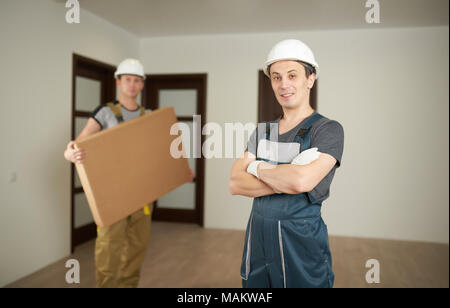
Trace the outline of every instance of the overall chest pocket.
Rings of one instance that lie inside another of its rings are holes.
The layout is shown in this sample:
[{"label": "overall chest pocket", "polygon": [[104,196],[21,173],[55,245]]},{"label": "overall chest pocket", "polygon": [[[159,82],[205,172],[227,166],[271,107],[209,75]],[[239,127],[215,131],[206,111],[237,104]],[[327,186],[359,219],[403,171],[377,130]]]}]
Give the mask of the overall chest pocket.
[{"label": "overall chest pocket", "polygon": [[281,163],[291,163],[294,158],[300,153],[301,147],[300,143],[294,142],[279,142],[263,139],[259,141],[257,149],[257,155],[258,159],[262,159],[274,162]]}]

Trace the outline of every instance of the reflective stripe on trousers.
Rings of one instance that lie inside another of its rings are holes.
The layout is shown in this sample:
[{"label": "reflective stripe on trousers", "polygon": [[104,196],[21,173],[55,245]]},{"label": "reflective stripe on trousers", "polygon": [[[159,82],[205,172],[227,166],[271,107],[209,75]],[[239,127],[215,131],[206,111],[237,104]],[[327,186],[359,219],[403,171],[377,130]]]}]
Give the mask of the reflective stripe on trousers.
[{"label": "reflective stripe on trousers", "polygon": [[332,287],[334,280],[334,275],[332,271],[327,228],[320,215],[320,206],[308,203],[305,194],[293,195],[282,194],[263,197],[255,199],[247,230],[241,269],[243,287],[255,288],[276,287]]}]

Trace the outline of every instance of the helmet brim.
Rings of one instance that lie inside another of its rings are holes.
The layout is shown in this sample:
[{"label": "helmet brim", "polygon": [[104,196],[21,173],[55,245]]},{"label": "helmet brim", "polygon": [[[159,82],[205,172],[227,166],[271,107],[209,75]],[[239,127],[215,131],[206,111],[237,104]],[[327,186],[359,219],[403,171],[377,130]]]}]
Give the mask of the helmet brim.
[{"label": "helmet brim", "polygon": [[115,73],[114,75],[117,80],[120,76],[125,75],[137,76],[143,78],[144,81],[146,79],[145,75],[134,74],[130,73]]},{"label": "helmet brim", "polygon": [[264,66],[263,69],[264,72],[267,77],[270,77],[268,69],[269,69],[270,65],[271,65],[274,63],[281,61],[298,61],[306,63],[312,66],[315,70],[316,79],[318,79],[319,71],[319,67],[315,64],[300,60],[297,58],[280,58],[282,59],[278,59],[267,61],[266,61]]}]

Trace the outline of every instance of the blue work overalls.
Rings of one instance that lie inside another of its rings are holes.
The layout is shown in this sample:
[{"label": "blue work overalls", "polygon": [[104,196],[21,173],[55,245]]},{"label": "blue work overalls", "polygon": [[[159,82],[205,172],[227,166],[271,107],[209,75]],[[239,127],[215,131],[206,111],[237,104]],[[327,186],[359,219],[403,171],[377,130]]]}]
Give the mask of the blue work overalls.
[{"label": "blue work overalls", "polygon": [[[316,201],[306,193],[294,194],[286,194],[282,193],[254,198],[252,210],[247,227],[241,269],[242,284],[244,288],[260,288],[271,287],[275,288],[290,287],[332,288],[334,281],[334,274],[332,270],[331,255],[329,248],[327,228],[321,217],[321,201]],[[314,122],[323,117],[317,113],[304,120],[293,142],[300,143],[300,152],[310,148],[310,129]],[[270,133],[266,129],[265,139],[270,139]],[[278,164],[277,162],[269,161],[273,164]]]}]

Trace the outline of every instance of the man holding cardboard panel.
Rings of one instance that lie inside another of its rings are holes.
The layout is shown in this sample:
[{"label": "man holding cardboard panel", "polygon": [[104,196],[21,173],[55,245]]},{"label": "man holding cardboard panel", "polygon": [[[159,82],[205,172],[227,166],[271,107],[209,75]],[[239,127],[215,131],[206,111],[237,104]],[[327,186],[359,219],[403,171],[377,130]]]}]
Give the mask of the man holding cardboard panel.
[{"label": "man holding cardboard panel", "polygon": [[[139,280],[140,270],[145,254],[150,233],[151,213],[151,208],[147,205],[141,209],[109,225],[98,223],[98,232],[95,250],[96,278],[96,287],[137,287]],[[118,101],[99,106],[92,113],[86,125],[74,142],[70,141],[64,153],[66,160],[78,164],[78,170],[84,170],[79,166],[89,160],[89,152],[76,148],[76,143],[90,138],[84,138],[116,126],[120,123],[135,119],[146,114],[145,108],[137,106],[136,98],[144,87],[145,76],[143,67],[139,61],[134,59],[125,59],[119,66],[115,73],[116,85],[121,92]],[[190,169],[190,180],[192,181],[193,173]],[[100,219],[94,215],[96,222]],[[92,210],[91,200],[90,205]]]}]

